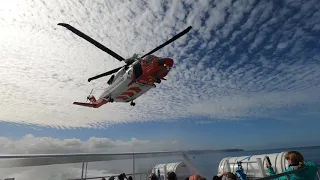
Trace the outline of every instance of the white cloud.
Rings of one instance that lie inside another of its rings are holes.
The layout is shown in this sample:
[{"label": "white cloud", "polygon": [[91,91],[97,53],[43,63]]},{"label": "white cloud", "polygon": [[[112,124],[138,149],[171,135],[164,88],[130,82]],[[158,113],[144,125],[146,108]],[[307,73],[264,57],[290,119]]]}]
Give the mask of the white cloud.
[{"label": "white cloud", "polygon": [[[92,137],[87,140],[74,139],[59,139],[48,137],[36,137],[30,134],[28,134],[20,139],[11,139],[4,137],[0,137],[0,154],[17,154],[66,153],[99,153],[134,152],[140,152],[174,150],[181,150],[183,145],[177,141],[159,141],[141,140],[134,138],[128,141],[116,140],[111,140],[107,138],[102,138]],[[81,163],[71,164],[54,165],[30,167],[8,168],[0,168],[0,178],[14,177],[17,179],[62,179],[75,178],[81,176]],[[132,170],[132,160],[119,160],[103,162],[92,162],[88,163],[88,177],[104,176],[110,174],[110,172],[117,173],[123,173],[121,172],[130,173]],[[145,172],[150,170],[156,164],[165,162],[178,161],[182,159],[174,157],[170,157],[170,159],[165,158],[159,161],[159,158],[136,159],[136,172]],[[4,163],[2,160],[0,163]]]},{"label": "white cloud", "polygon": [[[4,121],[34,124],[59,128],[84,127],[102,127],[118,123],[127,123],[139,121],[165,120],[190,117],[196,115],[207,115],[213,118],[226,119],[239,119],[255,116],[270,116],[269,111],[276,112],[288,107],[294,107],[312,102],[320,103],[319,84],[320,68],[315,47],[309,45],[317,42],[313,32],[319,29],[317,24],[319,4],[315,1],[310,1],[301,7],[294,2],[285,3],[282,9],[273,3],[257,2],[252,0],[224,1],[177,2],[154,1],[144,2],[69,1],[64,3],[49,1],[14,0],[9,3],[0,3],[0,70],[1,110],[0,119]],[[56,25],[59,21],[69,23],[84,32],[124,57],[129,57],[134,53],[144,54],[188,26],[194,26],[190,33],[178,41],[155,53],[160,56],[172,56],[175,60],[174,70],[168,75],[168,80],[159,85],[137,100],[137,106],[132,107],[127,104],[108,104],[99,109],[92,109],[71,105],[75,101],[84,101],[93,87],[97,98],[106,86],[106,77],[88,84],[87,78],[119,66],[124,65],[65,29]],[[294,11],[293,8],[301,8],[301,11]]]},{"label": "white cloud", "polygon": [[133,138],[127,141],[117,140],[111,140],[107,138],[102,138],[92,137],[87,140],[82,140],[73,138],[71,139],[60,139],[48,137],[36,137],[32,134],[28,134],[20,139],[11,139],[4,137],[0,137],[0,153],[5,154],[38,154],[47,153],[51,154],[58,153],[86,153],[119,152],[139,152],[173,150],[177,150],[182,148],[182,144],[174,140],[170,141],[161,141],[141,140]]}]

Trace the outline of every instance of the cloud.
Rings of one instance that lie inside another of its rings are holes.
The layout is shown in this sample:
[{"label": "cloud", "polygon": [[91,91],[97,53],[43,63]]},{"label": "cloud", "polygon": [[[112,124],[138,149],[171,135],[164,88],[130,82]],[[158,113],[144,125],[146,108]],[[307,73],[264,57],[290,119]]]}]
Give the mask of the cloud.
[{"label": "cloud", "polygon": [[115,140],[111,140],[107,138],[103,138],[91,137],[87,140],[82,140],[73,138],[71,139],[59,139],[48,137],[36,137],[32,134],[28,134],[20,139],[15,140],[4,137],[0,137],[0,153],[7,154],[38,154],[47,153],[51,154],[60,153],[86,153],[119,152],[137,152],[173,150],[181,149],[182,144],[176,141],[162,141],[140,140],[132,137],[129,141]]},{"label": "cloud", "polygon": [[[133,152],[140,152],[174,150],[183,149],[181,142],[175,141],[161,141],[141,140],[134,138],[127,141],[117,140],[111,140],[107,138],[102,138],[92,137],[86,140],[74,139],[58,139],[50,137],[37,137],[31,134],[27,134],[19,139],[10,139],[6,137],[0,137],[0,154],[31,154],[80,153],[98,153]],[[17,179],[62,179],[75,178],[81,176],[81,163],[73,164],[52,165],[31,167],[11,168],[0,168],[1,178],[14,177]],[[117,160],[102,162],[92,162],[88,163],[88,177],[92,177],[109,175],[111,173],[120,173],[124,172],[129,173],[132,171],[132,160]],[[163,162],[179,161],[180,160],[174,157],[163,158],[159,162],[159,158],[148,158],[148,160],[136,160],[136,172],[145,172],[151,169],[156,163]]]},{"label": "cloud", "polygon": [[[320,76],[319,53],[317,48],[319,25],[319,3],[315,0],[300,4],[296,1],[288,1],[280,5],[274,2],[240,0],[236,1],[167,2],[163,1],[138,2],[70,1],[63,3],[26,0],[15,0],[8,3],[0,3],[0,71],[1,109],[0,120],[10,122],[15,122],[60,128],[84,127],[101,128],[114,124],[158,120],[167,120],[199,116],[208,116],[214,119],[234,120],[261,117],[275,118],[288,110],[311,104],[319,106]],[[56,25],[60,22],[69,23],[92,37],[124,57],[130,57],[134,53],[144,54],[190,25],[194,26],[189,34],[154,54],[175,59],[174,69],[169,74],[167,80],[136,100],[137,106],[132,107],[128,104],[108,104],[98,109],[92,109],[71,105],[75,101],[85,101],[92,88],[97,98],[106,87],[107,77],[88,83],[87,78],[119,66],[123,64],[65,29]],[[301,114],[308,114],[308,109],[301,109]]]}]

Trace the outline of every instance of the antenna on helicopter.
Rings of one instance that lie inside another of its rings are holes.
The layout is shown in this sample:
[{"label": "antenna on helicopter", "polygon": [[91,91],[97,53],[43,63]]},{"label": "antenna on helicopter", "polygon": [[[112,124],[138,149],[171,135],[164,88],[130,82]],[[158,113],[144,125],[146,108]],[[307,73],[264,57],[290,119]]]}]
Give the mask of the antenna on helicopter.
[{"label": "antenna on helicopter", "polygon": [[87,97],[87,98],[86,102],[88,102],[89,98],[90,100],[90,95],[92,94],[93,90],[93,88],[90,93]]}]

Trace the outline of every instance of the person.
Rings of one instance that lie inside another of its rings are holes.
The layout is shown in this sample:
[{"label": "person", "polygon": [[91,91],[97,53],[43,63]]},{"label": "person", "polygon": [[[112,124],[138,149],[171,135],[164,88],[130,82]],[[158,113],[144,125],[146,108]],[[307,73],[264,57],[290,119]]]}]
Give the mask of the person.
[{"label": "person", "polygon": [[[285,158],[288,162],[289,167],[283,172],[288,172],[294,170],[296,170],[300,168],[304,168],[305,167],[306,169],[302,171],[294,173],[289,175],[290,180],[308,180],[315,179],[315,178],[317,174],[317,164],[314,162],[305,162],[303,157],[302,154],[297,151],[290,151],[285,154]],[[273,168],[269,164],[267,160],[266,165],[266,166],[270,175],[271,176],[276,174]],[[278,178],[276,179],[278,180],[285,180],[287,179],[286,176],[282,176]]]},{"label": "person", "polygon": [[212,180],[221,180],[221,177],[217,175],[213,176]]},{"label": "person", "polygon": [[244,172],[244,169],[242,167],[242,162],[240,161],[241,162],[237,162],[238,167],[237,167],[235,172],[236,176],[238,176],[240,180],[247,180],[247,176]]},{"label": "person", "polygon": [[213,180],[235,180],[237,179],[236,175],[231,172],[225,172],[214,176],[212,179]]},{"label": "person", "polygon": [[129,175],[128,180],[133,180],[132,176],[130,176]]},{"label": "person", "polygon": [[124,180],[126,177],[125,173],[121,173],[123,174],[118,175],[118,180]]},{"label": "person", "polygon": [[158,180],[158,178],[155,173],[153,173],[149,176],[150,180]]},{"label": "person", "polygon": [[176,173],[171,171],[172,172],[168,172],[167,175],[167,180],[177,180],[177,178]]},{"label": "person", "polygon": [[191,176],[190,175],[189,180],[205,180],[207,179],[203,177],[198,174],[195,174]]}]

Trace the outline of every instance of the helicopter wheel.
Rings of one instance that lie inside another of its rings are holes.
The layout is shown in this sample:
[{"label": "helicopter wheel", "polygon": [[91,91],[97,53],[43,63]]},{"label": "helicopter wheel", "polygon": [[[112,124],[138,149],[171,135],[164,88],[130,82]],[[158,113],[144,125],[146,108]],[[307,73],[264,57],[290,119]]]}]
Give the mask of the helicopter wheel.
[{"label": "helicopter wheel", "polygon": [[135,103],[133,101],[129,104],[132,106],[135,106]]},{"label": "helicopter wheel", "polygon": [[110,97],[109,102],[113,103],[114,101],[115,100],[111,98]]},{"label": "helicopter wheel", "polygon": [[157,78],[156,81],[156,83],[159,83],[157,84],[161,83],[161,79]]}]

